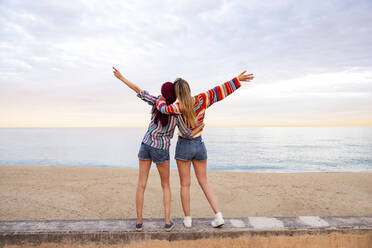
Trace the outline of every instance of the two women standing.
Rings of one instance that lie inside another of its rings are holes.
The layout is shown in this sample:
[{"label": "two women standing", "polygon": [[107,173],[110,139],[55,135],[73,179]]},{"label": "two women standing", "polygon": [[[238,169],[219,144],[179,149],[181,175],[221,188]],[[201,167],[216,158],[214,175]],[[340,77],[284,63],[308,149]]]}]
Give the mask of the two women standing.
[{"label": "two women standing", "polygon": [[[207,151],[201,135],[204,127],[205,110],[213,104],[223,99],[242,86],[240,82],[247,82],[253,80],[253,74],[245,74],[245,71],[233,79],[223,84],[205,92],[192,97],[189,85],[185,80],[179,78],[173,83],[164,83],[161,90],[162,95],[157,97],[150,95],[147,91],[143,91],[137,86],[122,76],[119,71],[113,68],[115,76],[136,92],[141,99],[152,105],[152,116],[148,129],[142,142],[138,156],[139,160],[139,177],[136,198],[137,220],[136,230],[142,230],[142,220],[143,198],[149,171],[152,161],[157,164],[158,169],[162,184],[165,215],[165,229],[169,231],[174,227],[174,223],[170,219],[170,204],[169,167],[169,152],[170,140],[173,136],[176,124],[180,130],[177,144],[175,157],[180,178],[182,207],[185,215],[183,223],[187,227],[192,227],[192,221],[190,207],[190,169],[192,162],[198,182],[215,214],[215,219],[210,223],[214,227],[220,227],[224,224],[224,220],[218,206],[217,199],[211,187],[207,181]],[[176,104],[172,104],[176,99],[180,100]]]}]

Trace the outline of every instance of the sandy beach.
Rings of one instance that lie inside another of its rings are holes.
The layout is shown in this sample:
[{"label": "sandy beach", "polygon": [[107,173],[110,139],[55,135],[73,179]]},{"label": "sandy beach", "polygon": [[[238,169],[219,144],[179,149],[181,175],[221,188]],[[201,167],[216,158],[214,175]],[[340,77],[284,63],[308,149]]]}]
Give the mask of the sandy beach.
[{"label": "sandy beach", "polygon": [[[29,166],[5,166],[0,166],[0,220],[65,219],[136,218],[134,201],[138,169],[78,167]],[[221,209],[225,217],[260,216],[291,216],[308,215],[331,216],[364,215],[372,215],[372,173],[258,173],[222,172],[208,171],[208,178],[218,198]],[[144,218],[163,218],[162,195],[159,177],[155,167],[151,171],[145,195]],[[193,174],[191,192],[191,209],[193,217],[212,217],[213,214]],[[177,171],[172,169],[171,174],[172,200],[172,218],[183,217],[179,194],[179,180]]]}]

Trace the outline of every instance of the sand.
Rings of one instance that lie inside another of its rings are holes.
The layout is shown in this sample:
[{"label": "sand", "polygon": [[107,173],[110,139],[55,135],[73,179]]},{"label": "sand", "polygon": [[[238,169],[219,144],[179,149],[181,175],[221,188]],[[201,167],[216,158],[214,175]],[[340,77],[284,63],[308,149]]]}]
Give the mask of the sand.
[{"label": "sand", "polygon": [[24,244],[25,245],[6,245],[5,248],[33,248],[37,247],[44,248],[68,248],[72,247],[81,248],[171,248],[188,248],[192,247],[215,248],[227,248],[225,247],[237,248],[302,248],[370,248],[372,243],[372,234],[359,235],[355,234],[348,234],[333,233],[325,235],[312,235],[278,236],[245,236],[234,239],[227,238],[223,239],[210,239],[190,241],[160,241],[138,242],[127,245],[118,245],[98,244],[92,243],[85,245],[71,244],[64,244],[46,243],[36,246]]},{"label": "sand", "polygon": [[[135,218],[135,193],[138,169],[110,168],[35,166],[5,166],[0,166],[0,220],[81,219],[93,219],[106,218],[110,219],[127,218]],[[222,172],[208,171],[208,179],[216,194],[222,211],[225,217],[261,216],[293,216],[308,215],[329,216],[372,215],[372,173],[258,173]],[[144,218],[163,218],[162,194],[159,177],[155,167],[151,171],[145,195]],[[191,209],[193,217],[212,217],[213,213],[206,200],[193,173],[191,192]],[[172,200],[172,218],[183,217],[179,194],[179,180],[177,171],[172,169],[171,174]]]}]

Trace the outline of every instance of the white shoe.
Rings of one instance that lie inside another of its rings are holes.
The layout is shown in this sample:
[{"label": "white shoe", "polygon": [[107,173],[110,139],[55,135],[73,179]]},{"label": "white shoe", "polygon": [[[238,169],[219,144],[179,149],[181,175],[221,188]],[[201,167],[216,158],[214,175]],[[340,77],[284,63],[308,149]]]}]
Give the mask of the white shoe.
[{"label": "white shoe", "polygon": [[215,216],[214,220],[211,223],[211,225],[215,228],[216,228],[220,227],[224,225],[224,220],[221,212],[218,212]]},{"label": "white shoe", "polygon": [[192,220],[191,216],[185,216],[183,222],[184,226],[187,228],[191,228],[192,226]]}]

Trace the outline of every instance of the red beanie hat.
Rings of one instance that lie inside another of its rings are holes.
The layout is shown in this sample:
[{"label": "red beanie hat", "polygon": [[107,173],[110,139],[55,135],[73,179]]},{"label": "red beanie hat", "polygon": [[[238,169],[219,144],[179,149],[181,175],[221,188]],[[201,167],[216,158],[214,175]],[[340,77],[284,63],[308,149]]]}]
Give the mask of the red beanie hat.
[{"label": "red beanie hat", "polygon": [[167,82],[163,84],[161,88],[161,93],[162,95],[166,100],[167,105],[169,105],[175,102],[176,101],[176,97],[174,89],[173,83],[169,82]]},{"label": "red beanie hat", "polygon": [[[173,83],[169,82],[167,82],[163,84],[161,88],[161,92],[162,96],[166,99],[166,104],[169,105],[175,102],[176,101],[176,97],[174,89]],[[169,115],[163,114],[156,108],[154,106],[153,111],[154,116],[155,114],[154,121],[155,123],[159,123],[160,121],[161,126],[165,127],[168,123],[168,121],[170,117]]]}]

